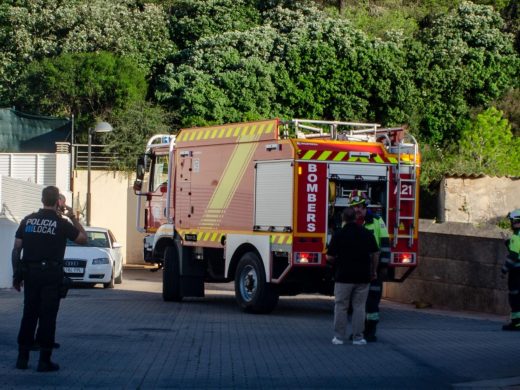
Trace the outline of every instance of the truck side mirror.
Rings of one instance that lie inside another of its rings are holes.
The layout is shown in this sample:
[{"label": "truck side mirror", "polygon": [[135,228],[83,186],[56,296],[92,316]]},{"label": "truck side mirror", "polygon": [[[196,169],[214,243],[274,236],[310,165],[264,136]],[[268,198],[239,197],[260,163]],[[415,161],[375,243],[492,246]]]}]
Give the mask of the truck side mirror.
[{"label": "truck side mirror", "polygon": [[137,158],[136,174],[137,180],[139,180],[142,182],[143,179],[145,174],[145,163],[143,155]]},{"label": "truck side mirror", "polygon": [[136,194],[140,193],[142,189],[142,181],[137,179],[138,180],[135,180],[133,185],[133,189]]},{"label": "truck side mirror", "polygon": [[139,156],[137,160],[136,171],[136,179],[134,182],[133,187],[134,193],[138,195],[141,192],[145,173],[145,161],[143,156]]}]

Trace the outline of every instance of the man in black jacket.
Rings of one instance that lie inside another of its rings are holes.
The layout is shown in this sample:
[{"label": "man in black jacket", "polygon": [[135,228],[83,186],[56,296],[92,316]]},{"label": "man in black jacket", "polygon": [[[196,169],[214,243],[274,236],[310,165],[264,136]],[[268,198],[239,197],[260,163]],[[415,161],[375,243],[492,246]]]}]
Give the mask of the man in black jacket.
[{"label": "man in black jacket", "polygon": [[87,243],[87,236],[84,229],[76,219],[71,208],[67,207],[67,216],[72,223],[63,218],[58,208],[59,194],[58,188],[50,186],[43,189],[42,194],[43,209],[29,215],[23,219],[15,235],[15,240],[12,254],[13,276],[13,287],[18,291],[24,286],[24,304],[23,315],[18,336],[19,352],[15,368],[24,369],[28,368],[29,352],[34,342],[36,326],[39,325],[40,358],[37,368],[39,372],[54,371],[59,369],[58,365],[50,360],[55,337],[56,321],[59,306],[60,294],[60,289],[63,279],[63,261],[67,239],[83,244]]},{"label": "man in black jacket", "polygon": [[327,260],[333,264],[335,269],[335,292],[334,335],[332,343],[338,345],[343,344],[346,333],[347,319],[347,314],[351,298],[353,311],[352,322],[353,345],[365,345],[366,341],[363,336],[365,317],[365,306],[368,294],[370,281],[377,278],[378,252],[378,247],[373,234],[363,227],[356,223],[356,213],[352,207],[347,207],[342,214],[344,225],[340,231],[334,235],[330,243],[327,254]]}]

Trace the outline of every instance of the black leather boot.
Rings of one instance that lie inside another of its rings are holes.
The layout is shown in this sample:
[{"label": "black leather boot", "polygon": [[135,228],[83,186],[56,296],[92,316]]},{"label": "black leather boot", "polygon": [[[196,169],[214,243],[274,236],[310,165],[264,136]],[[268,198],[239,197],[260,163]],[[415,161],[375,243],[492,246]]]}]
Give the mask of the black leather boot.
[{"label": "black leather boot", "polygon": [[19,369],[27,369],[28,365],[30,350],[26,348],[21,348],[20,346],[16,364],[16,368]]},{"label": "black leather boot", "polygon": [[364,337],[367,342],[376,342],[377,340],[376,333],[378,321],[370,320],[365,321],[365,326]]},{"label": "black leather boot", "polygon": [[52,349],[41,349],[40,352],[40,357],[37,369],[38,372],[50,372],[59,370],[59,365],[51,361],[51,359]]}]

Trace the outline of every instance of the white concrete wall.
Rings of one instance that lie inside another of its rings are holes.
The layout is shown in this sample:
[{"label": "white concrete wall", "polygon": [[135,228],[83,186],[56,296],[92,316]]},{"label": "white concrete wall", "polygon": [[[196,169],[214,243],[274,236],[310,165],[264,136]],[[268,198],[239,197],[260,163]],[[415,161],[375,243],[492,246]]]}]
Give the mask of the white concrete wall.
[{"label": "white concrete wall", "polygon": [[0,176],[0,259],[0,288],[7,288],[11,287],[12,281],[12,274],[11,253],[13,246],[15,233],[21,220],[27,215],[41,208],[41,193],[44,186],[26,181],[3,176]]},{"label": "white concrete wall", "polygon": [[484,177],[475,178],[465,177],[452,177],[444,178],[441,184],[440,200],[441,204],[441,220],[448,222],[481,223],[486,222],[495,221],[504,217],[510,211],[520,207],[520,180],[503,177]]},{"label": "white concrete wall", "polygon": [[[120,172],[91,170],[91,225],[108,228],[113,232],[118,242],[124,246],[125,264],[143,264],[143,239],[144,235],[136,231],[136,213],[137,199],[132,188],[135,176]],[[82,170],[74,170],[73,186],[74,208],[84,221],[86,216],[87,170]]]},{"label": "white concrete wall", "polygon": [[70,194],[70,171],[71,157],[70,153],[55,153],[56,163],[56,174],[55,172],[56,181],[55,186],[59,188],[61,192],[65,194],[65,195]]},{"label": "white concrete wall", "polygon": [[18,227],[18,223],[6,218],[0,218],[0,230],[3,234],[0,234],[0,288],[9,288],[12,284],[12,275],[11,252],[12,251],[15,233]]}]

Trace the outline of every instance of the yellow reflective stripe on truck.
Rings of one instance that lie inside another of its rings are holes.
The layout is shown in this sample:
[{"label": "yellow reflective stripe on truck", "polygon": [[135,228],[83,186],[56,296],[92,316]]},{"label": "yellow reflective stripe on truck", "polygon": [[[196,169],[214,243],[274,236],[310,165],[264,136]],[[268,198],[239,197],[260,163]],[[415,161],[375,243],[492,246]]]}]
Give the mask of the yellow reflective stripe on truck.
[{"label": "yellow reflective stripe on truck", "polygon": [[179,147],[184,142],[219,139],[234,138],[248,136],[261,136],[261,135],[273,133],[276,127],[277,121],[273,120],[269,121],[265,121],[248,124],[235,125],[231,126],[220,126],[200,128],[182,129],[176,139],[176,143]]},{"label": "yellow reflective stripe on truck", "polygon": [[[241,232],[233,231],[234,232],[203,230],[197,230],[193,229],[185,230],[180,229],[178,232],[182,239],[184,240],[186,235],[197,236],[197,242],[206,242],[221,243],[222,237],[229,233],[238,234],[247,234],[260,235],[264,235],[267,233],[255,233],[248,231]],[[270,233],[270,245],[291,245],[293,242],[293,238],[292,234],[288,233],[279,233],[281,234],[274,233]]]}]

